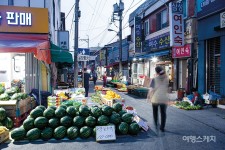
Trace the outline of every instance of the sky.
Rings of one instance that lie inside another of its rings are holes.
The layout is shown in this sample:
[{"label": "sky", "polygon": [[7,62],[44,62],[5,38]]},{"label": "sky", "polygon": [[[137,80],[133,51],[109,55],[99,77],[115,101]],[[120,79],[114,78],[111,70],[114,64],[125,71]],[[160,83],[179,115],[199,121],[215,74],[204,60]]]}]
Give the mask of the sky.
[{"label": "sky", "polygon": [[[118,21],[110,24],[112,16],[113,8],[113,4],[118,3],[119,5],[119,0],[80,0],[79,4],[79,8],[81,12],[81,16],[79,20],[78,34],[79,40],[79,48],[88,48],[88,43],[81,40],[89,38],[89,47],[98,47],[98,46],[102,47],[107,44],[117,41],[119,38],[116,32],[112,31],[108,31],[108,29],[112,29],[118,32],[119,28]],[[70,50],[73,50],[74,42],[74,24],[73,20],[74,13],[74,9],[73,4],[74,5],[76,0],[61,0],[61,12],[65,12],[66,20],[66,28],[70,33]],[[128,21],[129,17],[129,14],[133,12],[136,8],[142,4],[146,0],[121,0],[124,2],[124,6],[122,26],[123,30],[122,32],[123,38],[130,34],[130,30]]]}]

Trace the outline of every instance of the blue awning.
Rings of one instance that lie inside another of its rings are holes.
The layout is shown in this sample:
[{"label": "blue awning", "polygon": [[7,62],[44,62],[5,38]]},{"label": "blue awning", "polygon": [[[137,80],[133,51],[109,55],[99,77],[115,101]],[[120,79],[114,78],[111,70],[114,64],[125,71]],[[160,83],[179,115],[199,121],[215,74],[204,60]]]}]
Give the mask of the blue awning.
[{"label": "blue awning", "polygon": [[139,58],[150,58],[156,56],[161,56],[168,55],[170,50],[166,50],[162,51],[156,52],[146,54],[144,55],[135,56],[133,57],[138,59]]},{"label": "blue awning", "polygon": [[150,58],[156,56],[161,56],[168,55],[169,54],[169,50],[164,50],[166,51],[154,52],[156,53],[151,53],[144,55],[144,58]]}]

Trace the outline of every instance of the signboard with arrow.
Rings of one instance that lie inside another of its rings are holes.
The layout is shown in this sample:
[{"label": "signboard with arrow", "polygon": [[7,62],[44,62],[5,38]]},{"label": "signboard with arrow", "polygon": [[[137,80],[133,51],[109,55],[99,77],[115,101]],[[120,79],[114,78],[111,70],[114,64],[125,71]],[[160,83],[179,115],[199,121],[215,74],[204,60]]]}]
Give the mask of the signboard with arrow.
[{"label": "signboard with arrow", "polygon": [[78,54],[77,52],[78,60],[79,61],[89,61],[90,51],[89,49],[85,48],[78,48]]}]

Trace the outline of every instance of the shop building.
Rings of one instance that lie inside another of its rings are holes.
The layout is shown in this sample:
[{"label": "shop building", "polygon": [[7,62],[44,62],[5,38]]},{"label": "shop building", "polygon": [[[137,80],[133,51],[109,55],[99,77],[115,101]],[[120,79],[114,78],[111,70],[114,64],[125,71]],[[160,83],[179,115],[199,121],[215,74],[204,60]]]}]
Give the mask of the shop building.
[{"label": "shop building", "polygon": [[222,95],[225,95],[225,80],[224,75],[225,71],[225,67],[223,67],[225,64],[225,7],[225,1],[223,0],[205,1],[207,0],[197,0],[197,5],[198,13],[197,11],[198,25],[198,42],[199,40],[198,47],[198,88],[201,93],[208,92],[210,90]]},{"label": "shop building", "polygon": [[[194,15],[195,7],[191,5],[193,5],[192,0],[174,1],[147,1],[144,3],[131,14],[129,20],[131,31],[131,43],[129,49],[129,56],[132,57],[132,80],[133,84],[139,83],[139,84],[143,82],[143,76],[147,76],[152,78],[156,75],[154,69],[158,64],[164,67],[166,72],[170,79],[170,85],[174,91],[180,88],[188,88],[187,80],[189,73],[187,72],[192,72],[192,67],[188,68],[188,60],[192,61],[191,51],[192,43],[194,42],[195,30],[194,26],[192,26],[195,22],[192,18],[195,14]],[[179,35],[180,40],[178,42],[175,38],[179,36],[177,35],[175,34],[178,26],[180,31]],[[190,30],[192,34],[187,32],[186,22],[188,22]],[[179,16],[179,25],[177,20],[173,20],[173,16]],[[173,9],[181,10],[179,11],[173,11]],[[187,54],[182,54],[188,52]],[[188,47],[188,50],[185,49]]]},{"label": "shop building", "polygon": [[[105,64],[104,68],[105,66],[108,75],[110,76],[110,72],[112,72],[112,71],[117,74],[119,73],[119,41],[112,43],[105,45],[101,52],[101,58],[102,62]],[[128,51],[129,45],[127,38],[122,40],[122,67],[123,71],[122,74],[124,77],[125,75],[127,80],[129,75],[128,66]]]},{"label": "shop building", "polygon": [[33,0],[26,0],[22,1],[18,0],[0,0],[1,22],[0,41],[1,45],[0,50],[2,56],[4,55],[11,58],[8,63],[11,64],[5,71],[8,76],[7,81],[9,83],[14,79],[18,77],[14,75],[14,62],[11,60],[17,56],[23,56],[25,65],[21,70],[24,70],[25,92],[29,93],[32,88],[37,88],[41,90],[50,91],[51,87],[50,65],[52,62],[51,57],[50,46],[51,48],[50,41],[58,45],[57,31],[60,27],[61,22],[60,19],[60,0],[52,0],[48,1],[44,0],[37,1]]}]

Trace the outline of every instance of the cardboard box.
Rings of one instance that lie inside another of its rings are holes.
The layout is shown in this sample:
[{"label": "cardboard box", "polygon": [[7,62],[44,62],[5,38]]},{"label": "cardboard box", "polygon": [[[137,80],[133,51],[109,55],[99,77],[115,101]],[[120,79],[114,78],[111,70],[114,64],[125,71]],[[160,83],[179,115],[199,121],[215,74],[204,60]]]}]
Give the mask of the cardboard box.
[{"label": "cardboard box", "polygon": [[34,107],[35,106],[37,105],[34,104],[34,100],[30,100],[32,99],[29,97],[23,100],[14,100],[4,101],[0,101],[0,107],[2,107],[6,110],[7,116],[11,117],[11,118],[20,116],[21,115],[27,112],[32,109],[32,103]]},{"label": "cardboard box", "polygon": [[0,143],[3,143],[9,139],[9,131],[4,131],[4,132],[0,134]]}]

